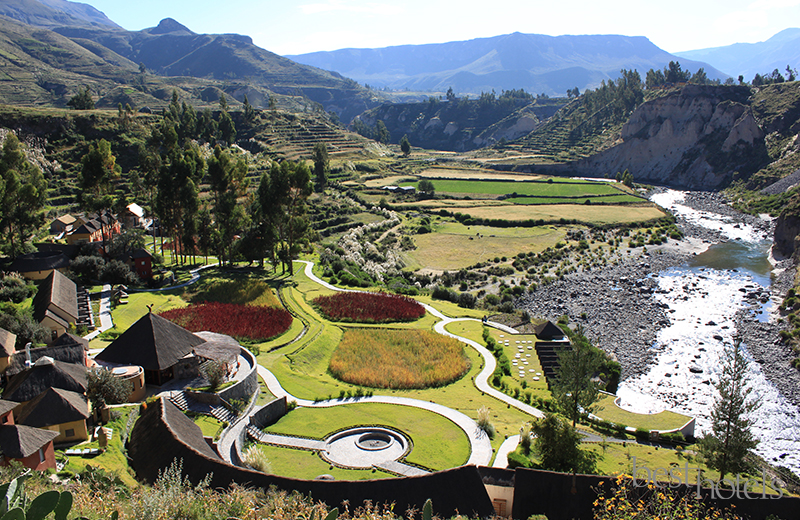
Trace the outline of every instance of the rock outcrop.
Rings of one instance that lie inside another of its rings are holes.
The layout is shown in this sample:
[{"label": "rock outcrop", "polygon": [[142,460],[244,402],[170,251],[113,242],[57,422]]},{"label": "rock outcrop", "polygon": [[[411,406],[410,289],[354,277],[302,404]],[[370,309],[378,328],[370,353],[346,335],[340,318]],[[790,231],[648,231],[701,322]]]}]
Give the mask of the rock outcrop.
[{"label": "rock outcrop", "polygon": [[747,87],[687,85],[683,88],[639,106],[621,130],[619,144],[590,157],[570,164],[564,167],[581,174],[599,176],[629,169],[637,182],[649,182],[693,189],[715,189],[723,187],[733,179],[736,172],[743,174],[757,170],[767,158],[763,133],[756,121],[748,102],[750,91]]},{"label": "rock outcrop", "polygon": [[800,246],[797,242],[800,234],[800,197],[795,194],[789,201],[782,211],[775,224],[774,239],[774,246],[776,253],[788,257],[798,254]]}]

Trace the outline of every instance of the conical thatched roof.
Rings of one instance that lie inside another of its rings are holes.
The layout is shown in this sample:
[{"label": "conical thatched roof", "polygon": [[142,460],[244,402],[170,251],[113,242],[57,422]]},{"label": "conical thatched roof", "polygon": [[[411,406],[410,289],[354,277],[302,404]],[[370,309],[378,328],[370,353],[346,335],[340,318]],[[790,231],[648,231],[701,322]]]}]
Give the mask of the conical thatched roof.
[{"label": "conical thatched roof", "polygon": [[81,345],[85,350],[89,351],[89,341],[82,337],[69,333],[64,333],[55,340],[50,346],[55,347],[64,346]]},{"label": "conical thatched roof", "polygon": [[39,428],[87,419],[89,415],[89,409],[87,399],[81,394],[61,389],[50,388],[23,406],[17,415],[17,423]]},{"label": "conical thatched roof", "polygon": [[19,402],[28,402],[50,388],[59,388],[85,394],[87,387],[87,370],[85,366],[58,361],[45,357],[38,360],[34,366],[17,374],[10,379],[3,395],[3,399]]},{"label": "conical thatched roof", "polygon": [[60,433],[55,431],[45,430],[22,425],[4,425],[0,427],[0,450],[7,457],[18,459],[24,458],[29,456],[57,437]]},{"label": "conical thatched roof", "polygon": [[546,321],[545,323],[538,325],[534,328],[536,336],[540,339],[544,340],[548,340],[558,338],[563,338],[565,334],[562,329],[561,329],[550,321]]},{"label": "conical thatched roof", "polygon": [[171,367],[188,354],[197,346],[206,343],[203,339],[164,318],[149,312],[141,318],[100,353],[96,356],[96,360],[114,364],[137,365],[147,370],[163,370]]}]

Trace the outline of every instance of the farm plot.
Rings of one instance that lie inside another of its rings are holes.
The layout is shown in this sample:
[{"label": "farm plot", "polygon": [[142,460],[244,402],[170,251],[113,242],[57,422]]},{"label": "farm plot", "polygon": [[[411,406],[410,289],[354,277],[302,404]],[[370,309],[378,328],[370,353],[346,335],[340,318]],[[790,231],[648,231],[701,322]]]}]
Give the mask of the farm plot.
[{"label": "farm plot", "polygon": [[[486,261],[497,256],[511,256],[520,252],[539,252],[564,239],[566,231],[549,226],[543,226],[528,228],[497,228],[485,226],[467,226],[454,222],[445,222],[436,225],[434,233],[415,235],[413,239],[418,249],[404,253],[404,259],[410,268],[426,268],[432,270],[455,270],[468,267],[477,263]],[[500,218],[506,215],[506,211],[494,213],[494,218]],[[460,212],[469,213],[465,208],[460,208]],[[503,206],[504,210],[513,206]]]},{"label": "farm plot", "polygon": [[433,183],[437,193],[451,193],[492,196],[517,194],[522,196],[535,197],[552,197],[559,198],[592,197],[604,195],[620,195],[622,191],[609,183],[573,181],[567,180],[530,181],[526,182],[480,181],[445,179],[434,179]]},{"label": "farm plot", "polygon": [[486,219],[501,219],[513,222],[531,220],[557,221],[561,219],[568,221],[573,219],[583,223],[598,224],[622,224],[651,221],[664,217],[666,213],[654,205],[648,204],[637,206],[593,205],[577,204],[560,204],[546,205],[511,205],[500,207],[494,206],[474,207],[468,206],[447,208],[449,211],[467,214],[475,218]]}]

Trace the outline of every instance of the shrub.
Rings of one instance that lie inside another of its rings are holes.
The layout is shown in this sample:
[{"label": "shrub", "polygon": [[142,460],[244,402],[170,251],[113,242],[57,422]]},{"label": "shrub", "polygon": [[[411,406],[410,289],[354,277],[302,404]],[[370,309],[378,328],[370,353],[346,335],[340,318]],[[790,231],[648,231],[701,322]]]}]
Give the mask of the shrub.
[{"label": "shrub", "polygon": [[415,330],[361,329],[346,330],[343,339],[332,355],[329,367],[333,376],[348,383],[369,387],[402,389],[435,387],[448,384],[462,377],[469,370],[469,363],[461,343],[454,339],[428,331]]},{"label": "shrub", "polygon": [[495,429],[491,421],[491,413],[489,408],[483,405],[477,412],[477,424],[480,429],[485,432],[490,439],[494,438],[495,433]]},{"label": "shrub", "polygon": [[333,295],[317,297],[312,302],[324,316],[332,320],[377,323],[382,323],[402,321],[412,321],[420,318],[425,315],[425,308],[414,300],[404,296],[381,293],[347,292],[340,292]]},{"label": "shrub", "polygon": [[208,331],[229,335],[239,340],[249,340],[257,342],[265,341],[285,332],[290,326],[292,322],[292,315],[283,309],[266,307],[207,302],[182,308],[174,309],[164,312],[161,316],[193,332]]},{"label": "shrub", "polygon": [[248,447],[243,453],[243,462],[252,468],[263,473],[271,473],[271,464],[266,455],[266,454],[256,443]]}]

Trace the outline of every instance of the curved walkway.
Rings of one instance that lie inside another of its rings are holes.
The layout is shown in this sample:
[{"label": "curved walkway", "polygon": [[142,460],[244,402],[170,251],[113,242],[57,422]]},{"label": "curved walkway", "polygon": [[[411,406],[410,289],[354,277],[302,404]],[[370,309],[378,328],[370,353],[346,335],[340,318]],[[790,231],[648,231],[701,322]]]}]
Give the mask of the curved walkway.
[{"label": "curved walkway", "polygon": [[[354,402],[369,402],[412,406],[428,410],[448,418],[461,428],[468,436],[471,446],[471,455],[466,464],[487,465],[492,461],[492,449],[489,437],[480,429],[475,421],[462,413],[439,404],[408,398],[392,396],[375,396],[317,402],[296,398],[284,390],[275,376],[267,369],[259,365],[257,370],[272,394],[279,398],[284,397],[295,401],[299,406],[310,407],[329,407]],[[534,417],[544,417],[544,413],[537,409],[521,402],[491,387],[488,382],[496,367],[496,361],[492,353],[478,343],[446,331],[445,327],[450,323],[458,321],[482,321],[474,318],[452,318],[445,315],[430,305],[421,303],[426,310],[440,320],[433,328],[436,332],[456,339],[467,344],[477,350],[484,359],[484,368],[475,379],[475,385],[481,391]],[[342,292],[362,292],[358,290],[339,288],[321,279],[313,273],[313,262],[297,260],[305,264],[304,273],[313,281],[330,290]],[[495,322],[486,322],[487,325],[512,334],[519,334],[515,329]]]},{"label": "curved walkway", "polygon": [[[446,330],[446,326],[451,323],[461,321],[469,321],[482,322],[474,318],[452,318],[445,315],[430,305],[419,302],[427,311],[440,320],[435,324],[434,329],[437,333],[454,338],[474,348],[484,358],[484,368],[475,379],[475,386],[481,391],[534,417],[543,418],[545,414],[536,408],[521,402],[491,387],[488,381],[496,367],[496,360],[493,354],[483,346],[474,341],[451,333]],[[351,289],[341,289],[326,282],[315,275],[312,271],[314,263],[307,261],[298,261],[306,264],[304,272],[311,279],[329,289],[337,291],[358,292]],[[484,324],[511,334],[519,334],[515,329],[499,323],[488,321]]]}]

